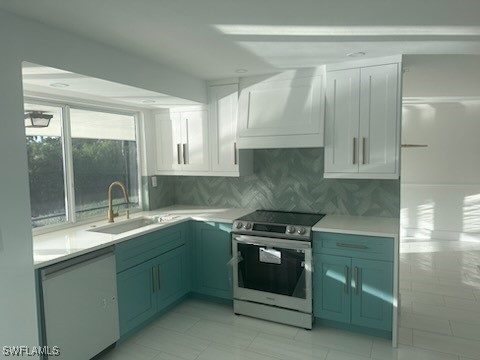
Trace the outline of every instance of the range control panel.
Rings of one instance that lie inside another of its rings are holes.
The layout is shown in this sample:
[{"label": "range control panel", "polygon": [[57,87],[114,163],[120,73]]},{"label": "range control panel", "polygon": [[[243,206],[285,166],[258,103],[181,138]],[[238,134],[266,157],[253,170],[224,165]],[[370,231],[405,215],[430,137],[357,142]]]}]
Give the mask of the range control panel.
[{"label": "range control panel", "polygon": [[304,240],[310,240],[311,234],[311,227],[279,224],[260,223],[240,220],[239,220],[233,222],[232,232],[243,234],[248,234],[255,235],[279,237],[286,238]]}]

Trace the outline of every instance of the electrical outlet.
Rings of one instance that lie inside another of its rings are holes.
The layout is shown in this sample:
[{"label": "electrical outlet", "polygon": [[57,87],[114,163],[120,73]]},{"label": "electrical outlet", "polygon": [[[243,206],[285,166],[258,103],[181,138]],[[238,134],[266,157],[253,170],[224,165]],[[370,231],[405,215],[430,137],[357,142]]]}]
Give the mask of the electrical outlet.
[{"label": "electrical outlet", "polygon": [[156,176],[152,176],[151,179],[152,188],[153,187],[157,187],[157,180]]}]

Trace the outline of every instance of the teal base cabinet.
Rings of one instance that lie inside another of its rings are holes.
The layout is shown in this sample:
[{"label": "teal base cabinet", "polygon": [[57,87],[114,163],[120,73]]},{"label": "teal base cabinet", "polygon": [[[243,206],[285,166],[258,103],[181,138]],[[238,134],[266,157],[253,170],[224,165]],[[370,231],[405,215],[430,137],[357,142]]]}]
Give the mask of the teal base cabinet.
[{"label": "teal base cabinet", "polygon": [[383,330],[392,331],[393,299],[393,268],[392,263],[388,262],[371,260],[357,259],[352,259],[352,269],[357,278],[353,285],[354,287],[351,295],[352,303],[351,320],[352,324]]},{"label": "teal base cabinet", "polygon": [[393,302],[393,239],[342,234],[324,233],[314,233],[314,272],[313,276],[314,296],[314,316],[319,319],[330,320],[340,323],[349,324],[358,329],[360,327],[392,332]]},{"label": "teal base cabinet", "polygon": [[313,295],[314,303],[314,316],[316,317],[350,323],[351,318],[350,284],[348,284],[349,276],[348,272],[350,267],[351,259],[342,257],[313,253],[314,268],[313,281],[314,291]]},{"label": "teal base cabinet", "polygon": [[198,294],[229,300],[232,299],[232,268],[230,262],[232,257],[231,250],[231,240],[230,236],[231,224],[210,222],[194,222],[192,254],[193,274],[192,273],[193,285],[193,291]]},{"label": "teal base cabinet", "polygon": [[153,268],[155,265],[155,261],[150,261],[141,264],[130,269],[117,274],[117,288],[119,304],[119,311],[120,333],[121,336],[145,322],[157,313],[157,302],[156,295],[153,291]]},{"label": "teal base cabinet", "polygon": [[190,272],[188,262],[187,240],[188,224],[180,224],[121,243],[116,247],[117,261],[117,284],[120,326],[120,333],[121,337],[154,318],[161,312],[180,299],[189,292],[189,278]]}]

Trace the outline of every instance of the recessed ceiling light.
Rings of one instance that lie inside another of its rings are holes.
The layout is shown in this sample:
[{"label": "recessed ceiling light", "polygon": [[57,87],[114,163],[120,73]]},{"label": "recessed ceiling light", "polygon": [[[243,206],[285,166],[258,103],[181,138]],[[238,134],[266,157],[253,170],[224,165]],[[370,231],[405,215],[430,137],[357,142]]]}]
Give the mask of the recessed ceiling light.
[{"label": "recessed ceiling light", "polygon": [[142,100],[142,103],[147,104],[152,104],[157,102],[154,100],[150,100],[146,99],[148,100]]},{"label": "recessed ceiling light", "polygon": [[365,55],[367,53],[363,52],[351,52],[353,53],[348,53],[347,56],[350,57],[360,57]]},{"label": "recessed ceiling light", "polygon": [[239,74],[241,73],[245,73],[249,71],[246,69],[237,69],[236,68],[235,73],[239,73]]},{"label": "recessed ceiling light", "polygon": [[71,85],[64,83],[53,83],[49,85],[52,87],[61,88],[69,87]]}]

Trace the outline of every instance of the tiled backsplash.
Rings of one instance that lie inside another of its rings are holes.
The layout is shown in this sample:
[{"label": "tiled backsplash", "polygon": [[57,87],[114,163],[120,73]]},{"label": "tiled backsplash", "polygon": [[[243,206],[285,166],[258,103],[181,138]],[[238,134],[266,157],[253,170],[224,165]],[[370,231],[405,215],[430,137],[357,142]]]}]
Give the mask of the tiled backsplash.
[{"label": "tiled backsplash", "polygon": [[142,186],[143,206],[143,210],[152,210],[163,207],[174,205],[175,203],[174,195],[175,191],[175,186],[174,182],[177,177],[167,176],[157,176],[157,187],[153,188],[149,177],[142,175]]},{"label": "tiled backsplash", "polygon": [[149,209],[176,204],[228,207],[238,207],[256,209],[292,210],[310,212],[320,212],[330,214],[342,214],[376,216],[399,216],[400,198],[400,182],[396,180],[369,180],[323,179],[323,148],[314,148],[310,149],[271,149],[254,151],[254,175],[237,178],[220,177],[158,176],[158,187],[153,189],[149,185]]}]

